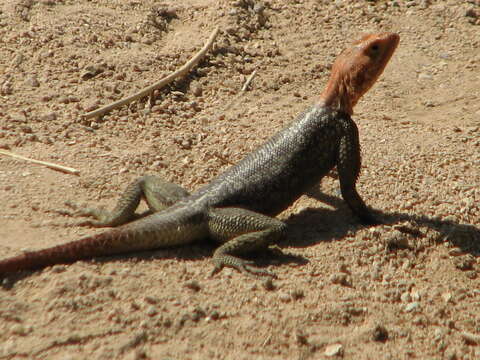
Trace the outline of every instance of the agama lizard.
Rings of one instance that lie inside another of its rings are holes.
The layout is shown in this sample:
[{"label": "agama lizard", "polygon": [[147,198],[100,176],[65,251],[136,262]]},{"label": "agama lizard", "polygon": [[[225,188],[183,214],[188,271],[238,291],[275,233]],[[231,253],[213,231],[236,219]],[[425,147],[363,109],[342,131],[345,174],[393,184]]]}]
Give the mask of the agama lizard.
[{"label": "agama lizard", "polygon": [[[87,258],[188,244],[203,238],[211,238],[221,244],[213,253],[214,273],[219,271],[226,265],[246,273],[258,275],[272,275],[268,271],[260,269],[237,256],[273,245],[285,236],[286,224],[274,217],[285,209],[336,166],[340,182],[342,196],[352,211],[363,223],[375,223],[374,219],[356,190],[356,181],[361,167],[358,128],[351,118],[353,108],[360,98],[376,81],[383,71],[399,43],[399,35],[392,33],[378,33],[366,35],[340,54],[333,65],[331,75],[326,87],[315,104],[298,116],[296,120],[234,166],[191,195],[180,186],[149,176],[144,176],[129,186],[112,212],[86,210],[82,214],[95,216],[97,220],[90,223],[95,226],[116,226],[102,233],[41,250],[28,252],[0,261],[0,274],[23,270],[34,269],[60,263],[68,263]],[[134,219],[136,210],[141,198],[145,199],[152,213],[139,219]]]}]

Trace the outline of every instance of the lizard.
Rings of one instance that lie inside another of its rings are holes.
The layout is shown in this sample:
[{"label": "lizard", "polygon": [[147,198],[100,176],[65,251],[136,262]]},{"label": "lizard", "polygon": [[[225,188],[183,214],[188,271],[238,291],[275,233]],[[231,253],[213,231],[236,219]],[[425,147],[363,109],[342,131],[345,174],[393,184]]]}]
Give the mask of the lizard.
[{"label": "lizard", "polygon": [[[352,118],[354,105],[371,88],[382,73],[397,47],[400,39],[397,33],[384,32],[367,34],[340,53],[333,64],[329,80],[317,100],[291,123],[239,162],[193,193],[177,185],[152,176],[143,176],[127,187],[113,211],[86,209],[79,213],[95,217],[88,223],[97,227],[110,226],[106,231],[52,247],[23,253],[0,261],[0,275],[26,270],[32,270],[60,263],[71,263],[81,259],[184,245],[209,237],[220,244],[213,252],[213,275],[226,266],[254,276],[276,276],[239,256],[270,247],[286,237],[286,223],[275,217],[336,167],[342,196],[353,213],[365,224],[375,224],[377,220],[356,190],[356,182],[360,172],[361,160],[358,129]],[[136,215],[135,211],[142,198],[146,200],[150,213],[143,216]]]}]

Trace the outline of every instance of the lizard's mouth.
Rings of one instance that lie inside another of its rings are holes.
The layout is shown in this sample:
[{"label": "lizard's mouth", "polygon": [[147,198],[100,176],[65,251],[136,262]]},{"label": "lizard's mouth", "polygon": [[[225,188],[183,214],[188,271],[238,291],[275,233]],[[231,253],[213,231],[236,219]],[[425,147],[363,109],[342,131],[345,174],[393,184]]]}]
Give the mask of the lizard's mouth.
[{"label": "lizard's mouth", "polygon": [[378,36],[382,37],[377,41],[383,43],[384,51],[384,56],[382,56],[382,64],[383,62],[382,73],[387,63],[388,63],[396,49],[397,48],[400,41],[400,36],[396,33],[383,33]]}]

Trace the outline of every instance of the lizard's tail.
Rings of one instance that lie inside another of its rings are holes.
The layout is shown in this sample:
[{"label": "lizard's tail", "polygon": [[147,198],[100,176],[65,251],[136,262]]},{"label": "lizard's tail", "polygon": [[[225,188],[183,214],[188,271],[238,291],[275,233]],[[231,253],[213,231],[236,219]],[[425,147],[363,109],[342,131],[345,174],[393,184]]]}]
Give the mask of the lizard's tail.
[{"label": "lizard's tail", "polygon": [[75,241],[36,251],[32,251],[26,252],[20,255],[5,259],[0,261],[0,275],[7,273],[25,270],[33,270],[56,264],[71,263],[82,259],[105,255],[117,252],[112,250],[111,245],[113,239],[120,241],[119,237],[126,235],[118,232],[116,228],[112,230],[96,235],[88,236]]},{"label": "lizard's tail", "polygon": [[180,245],[189,243],[207,235],[207,228],[201,212],[186,206],[180,206],[164,212],[160,212],[104,232],[97,235],[89,236],[73,241],[46,249],[28,252],[8,259],[0,260],[0,275],[16,271],[37,269],[56,264],[68,264],[83,259],[87,259],[98,256],[112,255]]}]

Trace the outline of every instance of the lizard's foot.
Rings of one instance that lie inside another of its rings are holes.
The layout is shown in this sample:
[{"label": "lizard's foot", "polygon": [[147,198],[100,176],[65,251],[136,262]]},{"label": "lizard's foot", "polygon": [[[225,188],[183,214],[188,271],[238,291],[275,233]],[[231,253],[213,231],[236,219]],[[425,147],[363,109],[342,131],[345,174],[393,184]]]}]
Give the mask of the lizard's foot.
[{"label": "lizard's foot", "polygon": [[68,200],[64,202],[64,205],[68,208],[63,208],[55,209],[51,210],[61,215],[65,216],[74,217],[78,216],[78,214],[77,214],[79,206],[75,203],[71,201]]},{"label": "lizard's foot", "polygon": [[89,219],[76,222],[76,226],[92,226],[97,227],[108,226],[107,221],[108,215],[109,215],[107,211],[103,209],[97,209],[84,207],[77,204],[71,201],[65,201],[65,205],[73,210],[67,215],[74,217],[88,217],[93,219]]},{"label": "lizard's foot", "polygon": [[63,203],[72,210],[66,210],[65,209],[64,214],[74,217],[82,216],[93,217],[98,219],[100,218],[100,214],[96,214],[94,209],[84,207],[72,201],[68,200]]},{"label": "lizard's foot", "polygon": [[259,277],[267,277],[278,278],[275,274],[267,270],[256,267],[252,261],[247,261],[233,256],[227,255],[223,255],[222,257],[214,258],[215,266],[210,275],[213,276],[221,271],[225,267],[229,267],[233,268],[246,275],[258,278]]},{"label": "lizard's foot", "polygon": [[71,201],[65,201],[65,205],[73,210],[62,210],[62,214],[67,215],[73,217],[87,217],[92,219],[87,219],[79,221],[74,224],[76,226],[103,227],[116,226],[115,220],[110,212],[104,209],[100,209],[84,207],[77,204]]},{"label": "lizard's foot", "polygon": [[274,244],[283,237],[286,229],[286,225],[277,219],[273,218],[241,208],[227,208],[211,208],[208,213],[208,222],[210,233],[210,237],[223,244],[214,251],[213,260],[216,266],[211,275],[219,272],[225,266],[232,267],[245,274],[257,277],[276,277],[274,274],[266,270],[255,267],[252,263],[239,258],[241,255],[256,251],[262,251]]},{"label": "lizard's foot", "polygon": [[[73,218],[84,216],[93,216],[89,213],[82,210],[85,210],[75,203],[70,201],[64,201],[67,208],[55,209],[53,211],[63,216],[67,216]],[[91,220],[83,220],[81,221],[77,221],[66,223],[65,226],[91,226]]]}]

